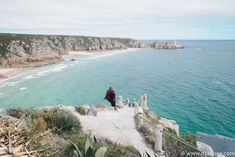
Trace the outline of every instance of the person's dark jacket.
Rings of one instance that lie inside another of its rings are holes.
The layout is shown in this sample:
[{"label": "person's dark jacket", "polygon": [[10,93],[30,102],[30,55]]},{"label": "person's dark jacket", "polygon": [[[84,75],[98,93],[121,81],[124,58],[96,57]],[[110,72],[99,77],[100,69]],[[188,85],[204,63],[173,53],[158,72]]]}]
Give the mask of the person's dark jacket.
[{"label": "person's dark jacket", "polygon": [[105,97],[106,100],[110,101],[111,100],[115,100],[116,96],[115,92],[113,91],[115,90],[107,90]]}]

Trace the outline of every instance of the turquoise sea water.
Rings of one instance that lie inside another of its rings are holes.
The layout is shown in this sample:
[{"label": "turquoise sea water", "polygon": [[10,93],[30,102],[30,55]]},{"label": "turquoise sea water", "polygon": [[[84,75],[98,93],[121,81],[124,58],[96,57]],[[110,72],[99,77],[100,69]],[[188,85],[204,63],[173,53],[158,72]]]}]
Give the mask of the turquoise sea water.
[{"label": "turquoise sea water", "polygon": [[122,95],[125,98],[137,98],[144,93],[148,93],[148,103],[151,108],[162,116],[176,120],[179,124],[181,133],[188,131],[194,132],[198,131],[213,134],[219,134],[235,138],[235,41],[181,41],[186,48],[178,50],[169,50],[143,49],[133,52],[126,53],[103,57],[81,56],[76,56],[77,61],[73,62],[68,59],[61,63],[54,65],[45,66],[28,71],[0,85],[0,108],[19,107],[34,107],[59,104],[68,105],[107,103],[103,99],[106,90],[110,85],[114,87],[118,95]]}]

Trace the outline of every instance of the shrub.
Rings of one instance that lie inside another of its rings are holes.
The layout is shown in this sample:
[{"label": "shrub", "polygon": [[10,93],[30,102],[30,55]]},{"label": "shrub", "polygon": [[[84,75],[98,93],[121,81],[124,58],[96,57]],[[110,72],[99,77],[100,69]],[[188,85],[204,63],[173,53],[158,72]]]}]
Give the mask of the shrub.
[{"label": "shrub", "polygon": [[113,145],[109,145],[107,150],[106,157],[120,157],[124,155],[124,151],[121,147],[120,145],[116,144],[111,144]]},{"label": "shrub", "polygon": [[172,135],[176,137],[177,137],[177,135],[176,131],[170,128],[164,128],[164,132],[168,132],[167,133]]},{"label": "shrub", "polygon": [[137,149],[132,146],[127,146],[126,145],[125,150],[128,155],[127,156],[131,155],[129,156],[132,157],[136,156],[137,157],[137,156],[140,157],[141,157],[140,153]]},{"label": "shrub", "polygon": [[32,120],[32,128],[31,126],[32,131],[37,132],[42,132],[46,130],[47,128],[47,124],[43,118],[41,117],[39,117]]},{"label": "shrub", "polygon": [[[99,147],[95,137],[94,136],[94,140],[92,140],[88,137],[83,135],[77,136],[75,139],[76,135],[74,135],[69,138],[73,137],[70,140],[70,144],[65,147],[64,156],[69,156],[67,157],[74,156],[76,154],[77,157],[104,157],[105,154],[107,150],[107,147]],[[74,153],[75,152],[77,153]]]},{"label": "shrub", "polygon": [[33,113],[33,111],[31,110],[20,108],[10,108],[12,109],[7,109],[7,114],[11,116],[16,118],[20,118],[24,115],[27,116],[31,116]]},{"label": "shrub", "polygon": [[96,152],[101,148],[107,147],[107,150],[105,154],[105,157],[127,157],[125,156],[132,157],[140,157],[138,150],[131,146],[123,146],[119,144],[115,144],[109,143],[111,142],[106,143],[106,140],[97,141],[95,137],[91,140],[87,135],[81,134],[72,134],[67,137],[70,142],[71,140],[71,143],[65,146],[64,149],[64,156],[67,157],[72,157],[76,148],[86,157],[84,153],[88,151],[85,150],[88,150],[88,145],[90,146],[93,152],[93,155],[92,155],[88,157],[93,157],[94,154],[94,152]]},{"label": "shrub", "polygon": [[183,137],[183,140],[187,142],[189,144],[195,147],[196,147],[196,135],[190,132],[186,133]]},{"label": "shrub", "polygon": [[[85,144],[86,140],[88,137],[87,135],[83,134],[71,134],[73,135],[68,135],[70,136],[66,137],[67,139],[75,144],[81,152],[85,152]],[[72,156],[73,152],[75,149],[74,145],[72,145],[71,143],[67,145],[64,148],[64,155],[65,157],[69,157]]]},{"label": "shrub", "polygon": [[85,115],[86,113],[85,108],[82,106],[78,106],[80,107],[75,107],[75,110],[82,115]]},{"label": "shrub", "polygon": [[[170,156],[181,156],[181,153],[184,152],[195,152],[195,148],[194,150],[192,147],[196,148],[196,135],[195,135],[191,133],[188,133],[178,139],[182,141],[183,142],[180,142],[174,138],[164,135],[163,136],[163,148],[169,155]],[[178,136],[173,134],[168,132],[168,133],[177,138],[177,137]],[[191,154],[193,155],[188,155],[195,157],[199,155],[195,155]],[[191,145],[191,147],[189,146],[187,145]],[[165,131],[167,131],[166,129]]]},{"label": "shrub", "polygon": [[144,138],[145,142],[151,146],[152,148],[154,146],[155,136],[154,132],[147,128],[145,128],[147,127],[143,125],[138,128],[137,126],[137,130],[141,133]]},{"label": "shrub", "polygon": [[55,132],[60,134],[60,133],[68,131],[79,131],[81,128],[80,122],[78,118],[78,117],[67,111],[63,110],[56,109],[52,109],[34,112],[36,111],[32,110],[31,110],[19,108],[15,108],[11,109],[8,109],[7,111],[8,115],[18,118],[22,117],[24,115],[31,118],[33,121],[33,127],[37,127],[34,129],[38,129],[40,130],[46,127],[45,126],[45,125],[50,128],[53,129],[54,129]]},{"label": "shrub", "polygon": [[159,124],[158,120],[160,119],[159,115],[156,113],[152,111],[147,111],[145,110],[144,112],[145,116],[151,123],[155,125]]},{"label": "shrub", "polygon": [[118,144],[110,144],[108,147],[105,157],[128,157],[126,156],[131,157],[141,157],[139,151],[137,150],[132,146],[125,146]]},{"label": "shrub", "polygon": [[55,132],[60,134],[64,132],[73,131],[79,131],[81,128],[80,122],[78,118],[79,117],[77,117],[71,113],[67,111],[55,109],[51,109],[53,110],[47,110],[42,112],[41,115],[44,119],[48,126],[50,128],[55,130]]}]

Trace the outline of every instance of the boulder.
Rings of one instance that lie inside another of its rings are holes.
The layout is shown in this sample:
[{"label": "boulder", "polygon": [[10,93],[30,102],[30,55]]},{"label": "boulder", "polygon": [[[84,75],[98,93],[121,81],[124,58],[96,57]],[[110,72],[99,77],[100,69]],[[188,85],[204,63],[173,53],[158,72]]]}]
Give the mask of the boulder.
[{"label": "boulder", "polygon": [[214,156],[214,150],[208,145],[202,142],[198,141],[196,142],[197,148],[197,149],[203,153],[203,154],[211,156]]},{"label": "boulder", "polygon": [[91,105],[87,113],[87,115],[91,115],[96,116],[97,115],[97,111],[94,106]]}]

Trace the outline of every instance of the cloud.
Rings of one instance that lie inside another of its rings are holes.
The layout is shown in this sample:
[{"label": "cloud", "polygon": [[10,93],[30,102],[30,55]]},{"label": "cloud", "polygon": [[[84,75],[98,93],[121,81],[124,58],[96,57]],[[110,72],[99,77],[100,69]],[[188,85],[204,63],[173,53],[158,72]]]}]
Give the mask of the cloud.
[{"label": "cloud", "polygon": [[171,0],[97,0],[31,0],[1,0],[0,13],[0,32],[36,33],[63,34],[106,36],[114,36],[139,38],[205,38],[206,35],[210,35],[206,38],[235,38],[235,10],[233,7],[235,4],[234,0],[177,0],[179,1]]}]

